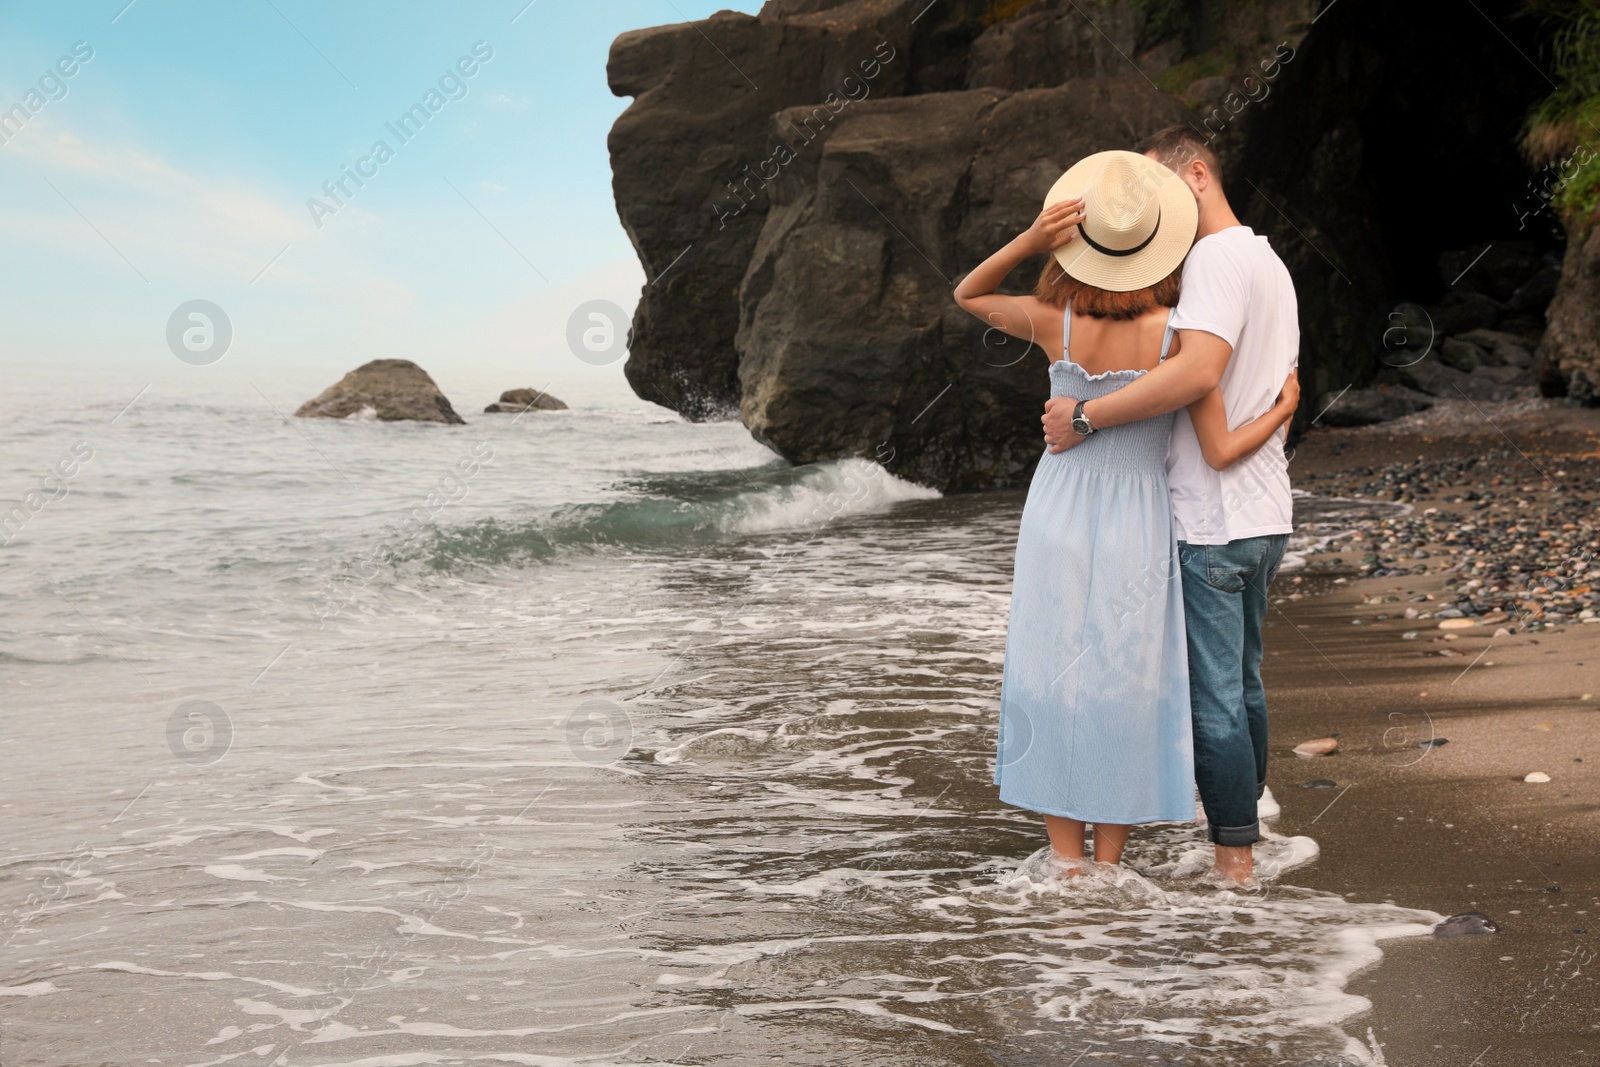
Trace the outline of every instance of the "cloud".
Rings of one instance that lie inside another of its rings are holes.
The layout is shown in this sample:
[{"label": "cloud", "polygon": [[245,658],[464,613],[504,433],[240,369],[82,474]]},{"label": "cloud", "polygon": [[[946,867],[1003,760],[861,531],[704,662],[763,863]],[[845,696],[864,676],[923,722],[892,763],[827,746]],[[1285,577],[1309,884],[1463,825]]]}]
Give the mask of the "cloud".
[{"label": "cloud", "polygon": [[370,299],[388,311],[413,304],[416,295],[381,267],[381,260],[363,250],[367,233],[387,227],[386,220],[349,202],[319,233],[305,207],[303,190],[276,190],[237,175],[203,173],[187,169],[125,137],[94,139],[38,120],[1,149],[27,165],[12,170],[14,178],[24,190],[37,174],[55,187],[40,184],[23,209],[0,209],[0,238],[15,246],[35,242],[57,258],[64,252],[93,272],[116,260],[107,243],[152,281],[248,286],[259,277],[255,291],[291,289],[325,298]]},{"label": "cloud", "polygon": [[498,89],[490,91],[486,97],[486,105],[494,110],[517,111],[525,110],[533,105],[533,99],[529,96],[502,89]]},{"label": "cloud", "polygon": [[[567,348],[566,323],[583,301],[606,298],[631,314],[645,279],[636,258],[623,256],[574,279],[563,278],[559,256],[541,263],[555,284],[539,279],[493,231],[501,212],[482,206],[494,222],[488,228],[435,177],[424,192],[397,187],[382,211],[364,210],[351,200],[318,231],[293,176],[227,172],[208,155],[196,161],[176,160],[119,131],[101,137],[87,129],[48,124],[42,115],[0,151],[13,156],[0,178],[0,238],[16,262],[40,265],[22,284],[34,286],[33,304],[52,311],[11,316],[4,336],[20,354],[66,351],[102,358],[166,360],[163,323],[177,300],[201,297],[219,302],[235,322],[236,342],[227,359],[234,370],[290,362],[346,367],[385,354],[504,373],[510,385],[555,383],[555,395],[628,398],[620,362],[598,368],[578,360]],[[95,293],[95,314],[72,319],[63,337],[58,307]],[[505,184],[486,178],[463,186],[473,198],[505,195]],[[137,279],[119,257],[124,255],[149,283]]]},{"label": "cloud", "polygon": [[275,247],[306,235],[308,220],[278,198],[241,184],[230,184],[215,178],[203,178],[173,165],[160,156],[130,142],[89,143],[67,129],[45,128],[41,122],[31,127],[4,147],[53,179],[63,177],[96,185],[91,195],[97,203],[105,201],[108,193],[118,195],[126,206],[161,212],[161,224],[136,235],[140,244],[160,244],[163,232],[190,230],[210,235],[207,245],[218,248],[241,245]]}]

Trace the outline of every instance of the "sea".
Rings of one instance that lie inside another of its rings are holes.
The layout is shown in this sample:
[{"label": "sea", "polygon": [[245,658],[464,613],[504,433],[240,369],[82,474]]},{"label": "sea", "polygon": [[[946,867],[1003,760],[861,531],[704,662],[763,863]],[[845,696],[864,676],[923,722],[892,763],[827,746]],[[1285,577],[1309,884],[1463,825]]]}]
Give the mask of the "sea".
[{"label": "sea", "polygon": [[[60,374],[6,392],[0,436],[0,696],[0,1063],[94,1065],[757,1065],[1383,1064],[1347,982],[1396,938],[1425,936],[1439,915],[1297,887],[1317,842],[1272,832],[1262,847],[1263,889],[1231,892],[1205,883],[1205,831],[1188,822],[1136,829],[1122,871],[1065,880],[1047,860],[1038,819],[999,803],[992,781],[999,685],[1022,490],[944,496],[860,459],[792,467],[733,421],[693,423],[640,400],[604,399],[522,416],[465,413],[466,426],[290,418],[305,393],[270,377],[208,395]],[[1350,504],[1299,498],[1296,518],[1351,514]]]}]

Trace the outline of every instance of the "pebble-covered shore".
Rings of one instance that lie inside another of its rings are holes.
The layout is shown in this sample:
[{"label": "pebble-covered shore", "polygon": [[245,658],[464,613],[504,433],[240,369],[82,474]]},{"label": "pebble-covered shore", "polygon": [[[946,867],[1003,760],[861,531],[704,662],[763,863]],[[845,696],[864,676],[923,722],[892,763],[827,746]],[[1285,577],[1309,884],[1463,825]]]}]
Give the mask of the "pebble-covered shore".
[{"label": "pebble-covered shore", "polygon": [[1317,495],[1405,504],[1409,511],[1385,518],[1355,519],[1304,527],[1304,532],[1328,537],[1307,559],[1306,573],[1381,578],[1432,574],[1444,578],[1442,591],[1408,596],[1388,592],[1366,602],[1395,605],[1376,618],[1408,618],[1435,629],[1499,626],[1510,633],[1600,621],[1600,524],[1597,520],[1596,488],[1600,483],[1600,456],[1530,457],[1511,444],[1472,455],[1446,456],[1297,474],[1296,487]]}]

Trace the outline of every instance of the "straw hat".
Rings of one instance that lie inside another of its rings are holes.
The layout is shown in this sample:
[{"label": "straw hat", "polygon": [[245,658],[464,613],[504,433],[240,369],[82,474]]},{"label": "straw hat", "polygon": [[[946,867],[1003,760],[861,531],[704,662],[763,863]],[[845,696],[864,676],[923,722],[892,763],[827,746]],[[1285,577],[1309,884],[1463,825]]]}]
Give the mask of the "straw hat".
[{"label": "straw hat", "polygon": [[1198,205],[1192,191],[1173,171],[1146,156],[1131,151],[1113,150],[1096,153],[1077,162],[1056,181],[1045,198],[1045,206],[1083,195],[1085,217],[1072,241],[1052,252],[1068,275],[1082,282],[1109,291],[1127,292],[1155,285],[1179,266],[1194,241],[1198,222]]}]

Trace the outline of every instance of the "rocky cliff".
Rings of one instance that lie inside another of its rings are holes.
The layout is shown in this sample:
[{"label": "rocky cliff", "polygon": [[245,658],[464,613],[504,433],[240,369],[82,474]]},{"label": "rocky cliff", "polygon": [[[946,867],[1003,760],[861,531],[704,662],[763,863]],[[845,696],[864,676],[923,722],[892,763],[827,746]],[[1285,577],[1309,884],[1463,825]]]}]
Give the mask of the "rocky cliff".
[{"label": "rocky cliff", "polygon": [[1548,395],[1565,395],[1589,405],[1600,403],[1600,211],[1582,223],[1583,230],[1569,243],[1549,314],[1549,327],[1539,351],[1541,386]]},{"label": "rocky cliff", "polygon": [[[697,419],[738,415],[756,436],[796,463],[866,454],[904,476],[949,490],[1022,484],[1042,450],[1037,420],[1047,389],[1044,358],[1025,344],[993,333],[953,304],[949,292],[961,275],[1030,223],[1053,179],[1084,153],[1128,145],[1160,126],[1186,120],[1207,134],[1223,159],[1226,188],[1243,221],[1269,236],[1295,276],[1303,320],[1302,379],[1309,395],[1368,383],[1383,369],[1385,315],[1403,298],[1431,303],[1452,297],[1438,275],[1439,254],[1495,233],[1481,206],[1482,190],[1525,178],[1513,144],[1517,124],[1541,82],[1494,51],[1508,48],[1489,26],[1453,28],[1374,0],[1347,0],[1319,12],[1318,0],[770,0],[756,17],[724,11],[705,20],[630,32],[614,42],[607,72],[614,93],[635,97],[609,135],[617,208],[648,275],[631,331],[626,376],[637,394]],[[1460,160],[1462,185],[1419,195],[1418,182]],[[1035,260],[1013,274],[1008,291],[1029,289],[1041,264]],[[1463,186],[1470,160],[1480,188],[1475,216]],[[1436,43],[1424,54],[1400,46],[1413,29]],[[1481,61],[1483,70],[1464,89],[1460,70]],[[1508,0],[1483,6],[1489,18],[1508,14]]]}]

